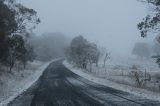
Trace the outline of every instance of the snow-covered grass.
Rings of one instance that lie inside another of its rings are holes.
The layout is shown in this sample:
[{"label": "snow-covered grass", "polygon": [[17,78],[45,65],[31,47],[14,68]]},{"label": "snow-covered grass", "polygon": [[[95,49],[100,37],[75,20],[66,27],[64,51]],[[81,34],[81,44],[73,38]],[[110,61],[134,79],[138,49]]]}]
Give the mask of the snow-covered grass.
[{"label": "snow-covered grass", "polygon": [[[131,59],[127,60],[112,60],[108,61],[108,62],[105,67],[102,67],[102,65],[100,62],[99,67],[97,67],[94,65],[93,64],[92,69],[91,73],[92,73],[99,76],[99,77],[107,79],[111,81],[132,86],[137,87],[137,83],[131,74],[131,72],[136,71],[140,71],[144,74],[142,75],[149,74],[151,76],[151,80],[150,81],[146,81],[144,87],[143,85],[143,89],[146,89],[152,91],[160,92],[160,70],[158,66],[155,62],[154,60],[148,60],[150,59],[142,60],[134,59]],[[141,77],[141,78],[145,79],[142,77]]]},{"label": "snow-covered grass", "polygon": [[108,62],[105,68],[103,68],[101,62],[98,68],[97,67],[93,65],[92,67],[92,71],[90,71],[84,70],[73,65],[68,63],[69,62],[65,61],[62,63],[69,69],[73,72],[87,79],[96,83],[103,84],[101,85],[107,86],[123,91],[128,92],[135,95],[143,97],[149,99],[160,101],[160,92],[155,92],[140,88],[136,87],[133,82],[134,82],[129,76],[130,71],[132,71],[132,65],[135,65],[140,68],[141,71],[145,71],[145,69],[148,73],[152,74],[152,77],[156,75],[158,74],[156,73],[160,73],[158,66],[153,62],[155,61],[147,61],[147,62],[143,60],[144,61],[131,60],[133,61],[113,61],[113,60]]},{"label": "snow-covered grass", "polygon": [[5,67],[1,68],[0,78],[0,106],[5,106],[11,101],[26,90],[36,82],[43,73],[46,68],[49,64],[57,59],[54,60],[49,62],[45,62],[35,61],[31,63],[28,64],[25,70],[22,67],[16,66],[15,67],[11,72],[6,71]]}]

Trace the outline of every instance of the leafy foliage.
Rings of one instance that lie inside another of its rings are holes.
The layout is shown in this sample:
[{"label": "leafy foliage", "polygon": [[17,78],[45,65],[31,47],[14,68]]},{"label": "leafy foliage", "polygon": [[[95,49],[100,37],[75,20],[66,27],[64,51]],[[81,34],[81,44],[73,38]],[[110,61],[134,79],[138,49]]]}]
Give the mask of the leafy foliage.
[{"label": "leafy foliage", "polygon": [[8,56],[8,60],[10,68],[10,72],[13,67],[15,63],[15,62],[18,58],[19,54],[21,54],[21,50],[23,49],[24,45],[24,41],[22,37],[23,36],[17,35],[15,35],[10,38],[9,39],[9,47]]},{"label": "leafy foliage", "polygon": [[9,35],[16,30],[17,26],[16,20],[15,19],[15,15],[8,7],[8,6],[1,1],[0,4],[0,12],[1,10],[0,15],[0,52],[1,50],[0,55],[0,61],[6,61],[7,57],[8,49],[8,35]]},{"label": "leafy foliage", "polygon": [[79,66],[85,69],[86,68],[89,63],[91,67],[92,63],[94,63],[98,64],[99,56],[100,56],[100,52],[96,44],[88,42],[85,38],[82,37],[84,36],[77,36],[79,37],[75,37],[72,41],[70,45],[67,49],[67,57],[69,61],[74,63]]},{"label": "leafy foliage", "polygon": [[10,71],[12,69],[16,60],[21,60],[19,59],[23,56],[20,55],[27,53],[29,55],[27,52],[27,51],[29,52],[25,46],[25,40],[23,39],[27,39],[28,35],[28,32],[35,28],[36,25],[40,23],[40,19],[37,16],[37,12],[34,10],[26,7],[21,4],[18,3],[14,0],[1,0],[0,3],[0,42],[0,62],[5,64],[8,63],[10,67]]},{"label": "leafy foliage", "polygon": [[141,34],[142,37],[146,37],[149,32],[158,32],[159,34],[160,29],[159,25],[160,27],[160,0],[139,0],[145,2],[146,2],[153,5],[151,6],[155,9],[153,9],[153,14],[148,14],[143,20],[143,21],[138,24],[138,29],[140,30]]},{"label": "leafy foliage", "polygon": [[34,52],[33,47],[28,44],[24,44],[26,45],[24,47],[20,49],[20,51],[17,57],[18,60],[23,63],[24,68],[26,68],[26,65],[28,61],[32,61],[30,62],[35,61],[33,60],[37,57],[36,56]]},{"label": "leafy foliage", "polygon": [[[145,17],[147,18],[144,18],[142,22],[138,24],[138,29],[140,30],[141,34],[142,37],[146,37],[147,36],[149,32],[153,32],[158,33],[159,36],[160,30],[160,0],[141,0],[139,1],[146,2],[152,5],[154,9],[151,16],[151,14],[150,14]],[[157,58],[157,63],[160,67],[160,57],[158,56],[153,56]],[[159,42],[159,39],[156,40]]]}]

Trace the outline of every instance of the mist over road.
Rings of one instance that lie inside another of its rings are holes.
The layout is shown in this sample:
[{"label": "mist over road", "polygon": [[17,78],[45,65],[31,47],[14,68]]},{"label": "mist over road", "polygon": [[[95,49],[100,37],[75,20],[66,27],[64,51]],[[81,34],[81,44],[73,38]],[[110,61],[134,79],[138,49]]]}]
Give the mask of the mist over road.
[{"label": "mist over road", "polygon": [[36,84],[30,88],[25,92],[14,100],[7,106],[160,106],[160,103],[155,101],[147,100],[145,98],[137,97],[128,93],[120,91],[107,87],[94,83],[83,78],[75,74],[69,70],[62,64],[62,60],[58,60],[58,61],[51,63],[45,71],[44,73]]}]

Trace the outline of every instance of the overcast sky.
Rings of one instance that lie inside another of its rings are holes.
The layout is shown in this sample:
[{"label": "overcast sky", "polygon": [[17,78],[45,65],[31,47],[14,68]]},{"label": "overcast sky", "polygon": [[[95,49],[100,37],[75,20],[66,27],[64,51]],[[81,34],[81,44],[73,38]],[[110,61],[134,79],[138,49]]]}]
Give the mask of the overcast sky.
[{"label": "overcast sky", "polygon": [[137,23],[141,21],[146,15],[148,11],[147,9],[147,5],[141,3],[136,0],[18,0],[22,3],[28,7],[35,9],[37,11],[40,18],[42,22],[41,23],[37,28],[35,32],[39,35],[45,32],[61,32],[70,37],[76,36],[78,35],[82,35],[88,39],[106,47],[113,54],[124,56],[128,55],[131,53],[131,49],[133,46],[135,42],[141,42],[139,41],[148,42],[153,42],[153,38],[151,37],[145,38],[145,39],[140,37],[140,34],[137,29]]}]

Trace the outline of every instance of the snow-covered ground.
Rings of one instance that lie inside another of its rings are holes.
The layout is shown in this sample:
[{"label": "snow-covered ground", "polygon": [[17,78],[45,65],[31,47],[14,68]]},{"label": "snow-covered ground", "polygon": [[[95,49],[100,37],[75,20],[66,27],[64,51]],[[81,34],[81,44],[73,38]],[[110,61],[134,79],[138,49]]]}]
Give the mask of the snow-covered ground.
[{"label": "snow-covered ground", "polygon": [[[3,69],[1,69],[0,78],[0,106],[5,106],[16,97],[22,93],[35,83],[43,73],[46,68],[51,62],[55,61],[54,59],[53,61],[47,62],[34,61],[34,62],[28,64],[26,69],[24,70],[23,68],[19,68],[17,67],[12,70],[12,72],[3,71]],[[6,70],[5,68],[4,70]]]},{"label": "snow-covered ground", "polygon": [[[123,91],[127,92],[149,99],[156,100],[160,101],[160,92],[149,91],[149,90],[138,88],[135,86],[134,85],[133,80],[128,76],[130,71],[132,71],[132,66],[135,66],[139,68],[139,70],[143,71],[147,71],[148,74],[149,72],[152,76],[153,77],[159,73],[160,73],[159,69],[160,70],[155,62],[151,60],[151,61],[142,60],[142,61],[133,60],[131,61],[126,60],[122,61],[114,61],[112,60],[107,63],[105,68],[103,68],[101,62],[98,68],[97,67],[93,65],[92,67],[92,71],[86,70],[81,69],[74,66],[75,65],[70,64],[66,61],[63,62],[64,65],[73,72],[87,79],[96,83],[103,84],[101,85],[107,86]],[[156,84],[155,86],[157,86]]]},{"label": "snow-covered ground", "polygon": [[[108,79],[108,80],[123,84],[124,84],[136,87],[137,85],[137,83],[134,78],[132,73],[130,73],[134,71],[143,73],[141,78],[144,79],[145,74],[151,76],[151,80],[150,81],[146,81],[144,86],[142,87],[145,89],[152,91],[160,92],[160,69],[157,64],[156,64],[154,60],[148,59],[144,60],[132,59],[125,60],[120,59],[122,60],[112,60],[108,61],[105,67],[104,68],[102,63],[99,64],[99,67],[96,67],[94,64],[92,67],[92,71],[90,71],[91,73],[96,75],[102,78]],[[89,66],[87,69],[89,70]]]}]

